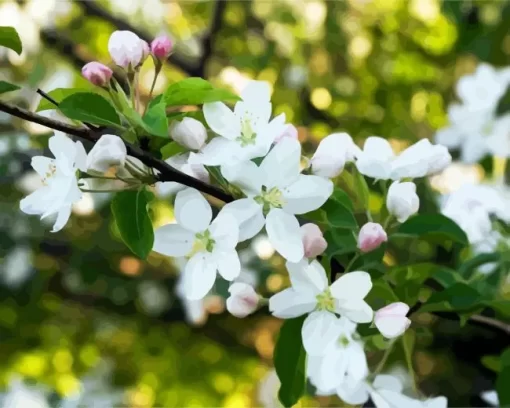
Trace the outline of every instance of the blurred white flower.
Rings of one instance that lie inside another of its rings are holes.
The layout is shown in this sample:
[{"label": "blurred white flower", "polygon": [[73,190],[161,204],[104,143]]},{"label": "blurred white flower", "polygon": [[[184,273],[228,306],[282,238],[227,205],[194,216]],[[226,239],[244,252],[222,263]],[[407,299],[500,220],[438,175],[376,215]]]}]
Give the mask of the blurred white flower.
[{"label": "blurred white flower", "polygon": [[147,281],[141,283],[138,287],[138,293],[139,299],[141,306],[146,313],[150,315],[159,315],[165,311],[168,307],[170,303],[170,297],[167,290],[156,283],[156,282]]},{"label": "blurred white flower", "polygon": [[16,288],[22,284],[33,274],[32,259],[32,252],[29,248],[20,246],[9,252],[2,263],[1,278],[2,282],[9,287]]},{"label": "blurred white flower", "polygon": [[281,408],[282,406],[278,399],[278,391],[280,387],[280,381],[275,370],[273,369],[268,373],[264,379],[260,382],[258,392],[258,400],[264,408]]},{"label": "blurred white flower", "polygon": [[8,389],[6,392],[0,395],[0,406],[7,408],[51,408],[47,400],[45,390],[40,388],[27,386],[21,379],[14,379],[9,382]]}]

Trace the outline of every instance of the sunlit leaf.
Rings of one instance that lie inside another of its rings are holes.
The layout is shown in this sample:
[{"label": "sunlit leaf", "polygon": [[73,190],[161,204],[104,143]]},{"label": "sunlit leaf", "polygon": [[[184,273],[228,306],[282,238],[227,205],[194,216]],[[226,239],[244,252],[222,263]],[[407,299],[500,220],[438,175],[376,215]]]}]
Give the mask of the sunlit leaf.
[{"label": "sunlit leaf", "polygon": [[6,47],[15,51],[19,56],[22,52],[22,45],[21,40],[17,32],[13,27],[5,26],[0,26],[0,46]]}]

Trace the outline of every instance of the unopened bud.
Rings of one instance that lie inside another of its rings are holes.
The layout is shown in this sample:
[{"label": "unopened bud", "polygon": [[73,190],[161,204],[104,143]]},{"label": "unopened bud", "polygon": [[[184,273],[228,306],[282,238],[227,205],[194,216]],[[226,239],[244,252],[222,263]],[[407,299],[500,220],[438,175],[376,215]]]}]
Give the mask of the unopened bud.
[{"label": "unopened bud", "polygon": [[105,65],[98,62],[91,62],[82,67],[82,73],[83,77],[93,84],[101,87],[106,86],[109,82],[113,74],[113,72],[110,68]]},{"label": "unopened bud", "polygon": [[173,140],[191,150],[199,150],[204,144],[207,138],[207,131],[204,125],[198,120],[191,118],[184,118],[183,120],[174,122],[170,128],[170,135]]},{"label": "unopened bud", "polygon": [[154,57],[160,60],[167,59],[170,54],[172,50],[173,44],[170,38],[166,36],[159,36],[152,41],[151,46],[151,50]]},{"label": "unopened bud", "polygon": [[406,304],[401,302],[396,302],[382,308],[375,313],[374,322],[375,325],[384,337],[391,339],[399,336],[403,334],[411,324],[411,320],[405,316],[409,311],[410,307]]},{"label": "unopened bud", "polygon": [[379,247],[382,243],[387,241],[387,235],[385,231],[381,225],[377,223],[369,222],[364,225],[361,229],[358,236],[358,248],[363,252],[369,252]]},{"label": "unopened bud", "polygon": [[115,135],[105,134],[98,140],[89,153],[87,157],[87,170],[91,170],[96,172],[105,173],[110,168],[116,166],[124,166],[127,155],[126,147],[121,138]]},{"label": "unopened bud", "polygon": [[327,247],[327,243],[323,236],[322,232],[318,226],[312,223],[301,225],[302,240],[304,248],[304,256],[307,258],[314,258],[321,254],[325,251]]},{"label": "unopened bud", "polygon": [[240,318],[243,318],[254,312],[258,307],[260,296],[255,291],[252,286],[242,283],[236,282],[231,285],[229,289],[230,296],[226,301],[227,310],[233,315]]}]

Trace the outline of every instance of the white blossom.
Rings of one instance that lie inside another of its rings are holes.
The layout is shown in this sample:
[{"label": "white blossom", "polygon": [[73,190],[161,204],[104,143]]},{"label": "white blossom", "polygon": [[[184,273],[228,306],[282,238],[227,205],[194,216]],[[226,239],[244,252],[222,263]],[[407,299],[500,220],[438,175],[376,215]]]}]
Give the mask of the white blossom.
[{"label": "white blossom", "polygon": [[484,401],[492,406],[498,407],[499,405],[499,400],[497,392],[494,390],[489,390],[491,391],[486,391],[482,392],[480,396]]},{"label": "white blossom", "polygon": [[390,214],[396,217],[399,222],[405,222],[409,217],[417,212],[419,208],[419,198],[416,192],[416,185],[411,182],[401,182],[395,181],[390,186],[388,190],[386,205]]},{"label": "white blossom", "polygon": [[179,121],[175,121],[169,129],[170,135],[176,142],[189,149],[194,150],[198,150],[202,148],[207,139],[207,131],[204,125],[199,121],[193,118],[187,117]]},{"label": "white blossom", "polygon": [[355,157],[360,154],[361,150],[354,143],[351,137],[346,133],[334,133],[322,139],[310,161],[311,169],[312,173],[316,175],[329,178],[333,178],[339,175],[345,166],[345,163],[354,161]]},{"label": "white blossom", "polygon": [[229,288],[230,296],[227,298],[226,303],[227,310],[233,315],[240,318],[243,318],[256,311],[258,307],[260,297],[250,285],[239,282],[234,282]]},{"label": "white blossom", "polygon": [[404,333],[412,322],[406,316],[410,309],[407,304],[401,302],[397,302],[388,305],[375,312],[374,324],[384,337],[390,339],[398,337]]},{"label": "white blossom", "polygon": [[141,40],[136,34],[130,31],[116,31],[109,37],[108,50],[112,59],[115,63],[117,65],[125,69],[131,68],[133,69],[139,66],[147,56],[148,46],[145,41]]},{"label": "white blossom", "polygon": [[120,167],[124,166],[127,156],[127,150],[123,141],[120,137],[115,135],[105,134],[98,140],[90,151],[87,157],[87,170],[105,174],[111,167]]}]

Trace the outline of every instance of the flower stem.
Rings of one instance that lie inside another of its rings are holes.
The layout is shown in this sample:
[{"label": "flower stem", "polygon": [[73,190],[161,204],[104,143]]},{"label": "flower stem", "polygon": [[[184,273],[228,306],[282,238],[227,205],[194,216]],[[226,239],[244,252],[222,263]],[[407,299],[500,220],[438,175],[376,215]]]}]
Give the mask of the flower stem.
[{"label": "flower stem", "polygon": [[375,369],[372,374],[374,377],[381,372],[385,365],[394,346],[395,342],[393,341],[392,340],[388,348],[386,349],[384,354],[382,358]]},{"label": "flower stem", "polygon": [[345,273],[348,272],[358,258],[359,258],[360,254],[358,253],[357,252],[348,264],[345,269]]},{"label": "flower stem", "polygon": [[411,350],[410,350],[408,342],[406,340],[405,336],[401,337],[403,345],[404,353],[406,357],[406,362],[409,374],[411,378],[412,385],[413,391],[417,392],[416,376],[413,368],[411,356]]},{"label": "flower stem", "polygon": [[144,116],[148,108],[155,86],[157,79],[161,71],[161,65],[156,65],[155,69],[155,73],[151,86],[148,99],[150,101],[146,105],[142,116]]}]

